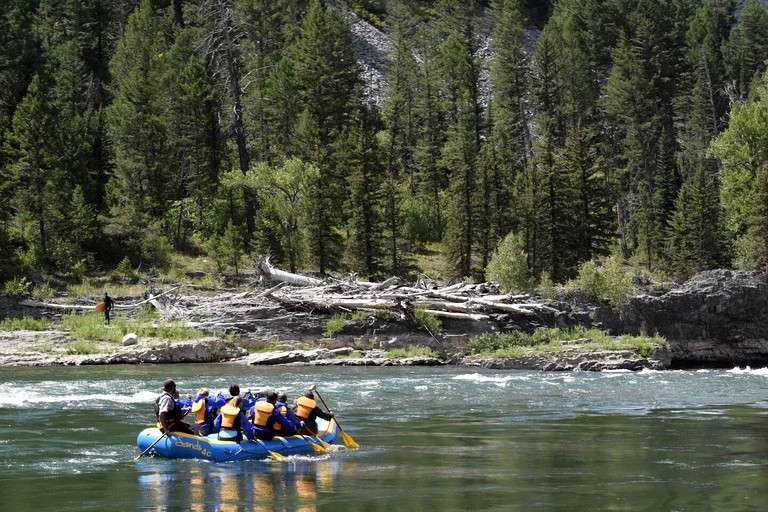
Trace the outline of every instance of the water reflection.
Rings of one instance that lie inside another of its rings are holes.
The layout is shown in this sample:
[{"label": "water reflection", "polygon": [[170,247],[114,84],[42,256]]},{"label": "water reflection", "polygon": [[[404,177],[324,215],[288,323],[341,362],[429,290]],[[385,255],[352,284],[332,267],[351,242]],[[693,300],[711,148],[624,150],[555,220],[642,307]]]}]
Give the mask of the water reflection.
[{"label": "water reflection", "polygon": [[301,460],[282,462],[247,461],[224,465],[207,463],[203,461],[144,461],[145,471],[139,471],[138,484],[142,510],[162,511],[175,510],[188,510],[192,512],[249,512],[284,511],[317,512],[319,494],[335,492],[336,478],[353,470],[354,461],[327,459],[322,460]]}]

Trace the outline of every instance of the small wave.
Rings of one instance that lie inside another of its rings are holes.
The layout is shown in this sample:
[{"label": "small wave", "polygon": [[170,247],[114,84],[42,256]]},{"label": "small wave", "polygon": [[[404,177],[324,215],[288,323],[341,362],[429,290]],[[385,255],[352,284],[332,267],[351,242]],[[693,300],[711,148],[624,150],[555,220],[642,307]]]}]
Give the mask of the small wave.
[{"label": "small wave", "polygon": [[488,376],[474,373],[472,374],[464,374],[453,377],[453,380],[457,380],[468,381],[478,383],[484,382],[495,383],[505,383],[511,381],[530,380],[530,378],[526,376]]},{"label": "small wave", "polygon": [[748,374],[764,376],[768,376],[768,367],[761,368],[757,369],[752,369],[749,365],[744,368],[739,367],[735,367],[730,370],[726,370],[726,373],[737,374]]}]

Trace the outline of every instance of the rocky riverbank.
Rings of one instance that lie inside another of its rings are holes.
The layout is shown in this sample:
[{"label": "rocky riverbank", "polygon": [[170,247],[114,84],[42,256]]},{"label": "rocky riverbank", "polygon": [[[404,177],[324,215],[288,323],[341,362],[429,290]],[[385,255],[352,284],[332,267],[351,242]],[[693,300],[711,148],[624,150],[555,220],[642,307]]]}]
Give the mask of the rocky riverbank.
[{"label": "rocky riverbank", "polygon": [[[536,315],[492,314],[470,319],[443,318],[440,332],[433,335],[403,318],[388,319],[376,314],[348,319],[343,328],[329,337],[325,332],[330,312],[292,310],[267,298],[259,289],[269,289],[270,283],[218,300],[178,295],[171,305],[152,299],[164,319],[181,320],[207,333],[226,332],[226,340],[215,336],[181,343],[157,339],[138,339],[134,346],[122,346],[105,342],[77,342],[61,331],[26,331],[0,332],[0,365],[63,365],[176,363],[232,361],[255,365],[327,365],[352,366],[423,365],[457,365],[504,369],[524,369],[556,371],[665,369],[711,367],[759,366],[768,364],[768,276],[759,273],[718,270],[700,273],[681,286],[650,287],[618,308],[577,299],[553,301],[537,300],[543,305]],[[568,328],[578,325],[603,329],[613,335],[662,335],[669,343],[646,358],[627,350],[587,350],[574,340],[564,342],[562,347],[547,353],[509,359],[487,359],[465,357],[469,337],[515,330],[530,332],[540,327]],[[4,316],[43,315],[53,320],[61,312],[46,313],[24,301],[5,297],[0,302]],[[386,357],[389,350],[428,347],[440,357]],[[117,303],[124,308],[133,298],[123,298]],[[211,300],[225,301],[226,307],[211,305]],[[117,314],[129,314],[126,309],[118,309]]]},{"label": "rocky riverbank", "polygon": [[556,354],[532,356],[513,359],[443,358],[427,356],[403,357],[389,357],[383,349],[357,350],[349,346],[333,349],[285,350],[269,351],[251,354],[245,349],[228,340],[209,338],[183,342],[171,342],[155,339],[139,340],[128,346],[119,347],[106,343],[89,344],[89,354],[79,354],[77,342],[61,331],[16,331],[12,332],[0,332],[0,366],[61,366],[127,364],[155,364],[233,362],[252,365],[321,366],[431,366],[452,365],[501,369],[517,369],[559,371],[580,371],[664,369],[669,362],[665,359],[666,351],[658,351],[650,358],[643,358],[631,351],[613,351],[609,350],[581,352],[574,348]]}]

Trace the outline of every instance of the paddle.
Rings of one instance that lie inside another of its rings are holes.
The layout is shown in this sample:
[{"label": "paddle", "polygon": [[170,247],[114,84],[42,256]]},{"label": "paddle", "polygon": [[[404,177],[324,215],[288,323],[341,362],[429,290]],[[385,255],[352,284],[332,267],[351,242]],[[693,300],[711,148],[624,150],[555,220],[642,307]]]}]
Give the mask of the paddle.
[{"label": "paddle", "polygon": [[[276,452],[267,449],[269,456],[275,460],[280,461],[284,461],[288,458]],[[266,446],[263,441],[255,438],[252,440],[256,442],[266,449]]]},{"label": "paddle", "polygon": [[163,432],[161,436],[146,449],[144,451],[134,458],[134,460],[137,460],[148,452],[161,440],[165,437],[166,437],[167,433]]},{"label": "paddle", "polygon": [[[326,448],[313,442],[301,433],[297,433],[303,439],[312,447],[313,451],[317,452],[326,453]],[[318,438],[318,441],[323,442],[323,441]]]},{"label": "paddle", "polygon": [[[336,421],[337,426],[342,434],[342,439],[345,446],[349,449],[356,449],[360,447],[354,440],[354,439],[345,432],[334,416],[334,421]],[[324,400],[316,386],[313,384],[310,390],[316,392],[321,401],[327,410],[330,411],[330,409]]]},{"label": "paddle", "polygon": [[[310,428],[305,425],[305,429],[310,432],[311,435],[315,437],[317,441],[322,445],[320,446],[316,445],[308,440],[309,443],[315,447],[320,448],[324,452],[328,451],[326,450],[332,446],[319,437],[317,433],[313,432]],[[319,449],[315,451],[320,451]]]}]

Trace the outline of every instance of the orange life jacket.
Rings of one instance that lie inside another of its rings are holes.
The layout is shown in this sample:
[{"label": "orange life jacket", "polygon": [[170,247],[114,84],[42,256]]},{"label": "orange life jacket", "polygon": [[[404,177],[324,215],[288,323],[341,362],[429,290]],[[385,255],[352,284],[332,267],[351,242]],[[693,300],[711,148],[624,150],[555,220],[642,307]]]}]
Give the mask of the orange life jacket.
[{"label": "orange life jacket", "polygon": [[310,416],[310,415],[317,405],[315,400],[305,397],[299,397],[297,400],[297,409],[295,415],[302,420],[307,420]]},{"label": "orange life jacket", "polygon": [[206,398],[202,398],[196,401],[192,406],[191,411],[195,414],[196,420],[198,424],[202,424],[206,421],[205,417],[206,413]]},{"label": "orange life jacket", "polygon": [[255,410],[254,425],[261,427],[265,427],[269,426],[268,422],[274,410],[274,404],[264,401],[260,401],[255,404]]},{"label": "orange life jacket", "polygon": [[237,419],[240,413],[240,409],[235,406],[228,403],[222,407],[220,411],[222,416],[221,427],[230,429],[234,427],[236,419]]},{"label": "orange life jacket", "polygon": [[[287,408],[284,404],[278,407],[279,412],[285,417],[286,415],[287,417]],[[281,423],[275,422],[273,426],[274,431],[275,430],[281,430],[283,425],[279,424]]]}]

